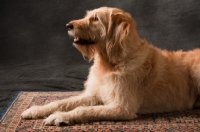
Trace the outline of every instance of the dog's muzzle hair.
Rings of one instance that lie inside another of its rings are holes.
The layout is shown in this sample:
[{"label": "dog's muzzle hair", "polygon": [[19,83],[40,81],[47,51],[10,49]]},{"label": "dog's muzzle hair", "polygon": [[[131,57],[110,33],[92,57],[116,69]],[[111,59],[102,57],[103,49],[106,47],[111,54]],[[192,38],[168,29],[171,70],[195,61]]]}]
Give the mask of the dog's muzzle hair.
[{"label": "dog's muzzle hair", "polygon": [[[81,44],[92,43],[88,41],[78,37],[75,37],[74,39],[74,43],[77,44]],[[71,23],[67,24],[66,26],[69,32],[70,31],[74,29],[74,25]]]},{"label": "dog's muzzle hair", "polygon": [[[74,42],[72,43],[77,44],[83,45],[90,44],[94,44],[95,42],[89,38],[85,39],[78,36],[74,35]],[[74,29],[75,31],[74,24],[72,22],[67,24],[66,25],[68,32],[75,32]]]}]

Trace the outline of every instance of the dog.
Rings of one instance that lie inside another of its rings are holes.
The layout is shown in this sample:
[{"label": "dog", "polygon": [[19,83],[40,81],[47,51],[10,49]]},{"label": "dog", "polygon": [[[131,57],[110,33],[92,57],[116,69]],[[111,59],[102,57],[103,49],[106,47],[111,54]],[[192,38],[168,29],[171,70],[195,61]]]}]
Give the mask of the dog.
[{"label": "dog", "polygon": [[80,95],[57,101],[41,106],[32,106],[21,114],[22,118],[42,118],[47,117],[44,121],[46,125],[59,125],[62,123],[69,125],[76,123],[83,123],[92,121],[109,120],[131,120],[135,118],[140,114],[157,113],[186,110],[194,108],[196,100],[197,100],[200,92],[200,49],[191,50],[186,52],[181,50],[180,51],[172,52],[166,50],[162,50],[148,43],[145,39],[141,39],[138,34],[136,28],[136,23],[129,13],[117,8],[105,7],[101,7],[87,12],[85,17],[79,20],[74,20],[66,24],[69,36],[74,38],[73,46],[81,52],[83,56],[88,58],[93,64],[90,69],[88,78],[84,85],[85,89]]}]

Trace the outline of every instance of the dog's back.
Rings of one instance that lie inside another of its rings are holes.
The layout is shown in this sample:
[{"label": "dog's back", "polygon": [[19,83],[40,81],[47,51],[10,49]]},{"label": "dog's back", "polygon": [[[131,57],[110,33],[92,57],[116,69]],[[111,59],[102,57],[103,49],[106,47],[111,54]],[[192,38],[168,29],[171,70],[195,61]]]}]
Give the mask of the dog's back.
[{"label": "dog's back", "polygon": [[[152,47],[154,56],[149,55],[144,67],[152,67],[150,72],[143,72],[147,74],[147,82],[148,84],[144,87],[145,91],[144,97],[143,99],[143,103],[140,108],[139,113],[146,113],[163,112],[190,109],[193,107],[198,95],[200,84],[200,51],[199,49],[191,51],[186,52],[180,51],[174,52],[170,52],[165,50],[161,51],[162,50]],[[157,52],[157,54],[154,53]],[[145,68],[148,69],[150,68]]]}]

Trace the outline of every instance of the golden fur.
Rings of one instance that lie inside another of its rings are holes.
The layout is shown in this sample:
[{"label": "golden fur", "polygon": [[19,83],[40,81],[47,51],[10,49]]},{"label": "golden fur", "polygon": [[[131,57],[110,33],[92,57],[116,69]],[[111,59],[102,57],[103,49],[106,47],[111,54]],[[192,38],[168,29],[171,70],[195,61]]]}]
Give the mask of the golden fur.
[{"label": "golden fur", "polygon": [[192,109],[200,92],[200,50],[198,49],[186,52],[181,51],[171,52],[157,48],[151,45],[145,40],[140,38],[136,30],[136,24],[132,18],[131,15],[117,8],[102,7],[88,12],[83,19],[71,21],[71,22],[67,24],[68,32],[70,36],[74,37],[74,41],[73,45],[85,56],[94,61],[94,62],[90,70],[88,78],[85,84],[85,90],[81,95],[50,103],[43,106],[33,106],[22,113],[22,118],[36,118],[49,116],[45,120],[45,124],[50,125],[58,125],[62,122],[68,124],[100,120],[127,120],[136,118],[138,113],[141,114],[163,112],[178,111]]}]

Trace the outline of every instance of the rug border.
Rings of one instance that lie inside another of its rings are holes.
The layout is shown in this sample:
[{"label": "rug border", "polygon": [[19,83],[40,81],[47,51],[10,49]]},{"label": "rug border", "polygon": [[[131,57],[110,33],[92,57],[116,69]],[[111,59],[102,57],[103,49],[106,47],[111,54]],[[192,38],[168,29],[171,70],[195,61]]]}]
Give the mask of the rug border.
[{"label": "rug border", "polygon": [[9,100],[5,107],[3,107],[3,108],[0,112],[0,123],[2,121],[7,112],[12,106],[13,104],[20,95],[22,92],[23,91],[16,91],[13,95]]}]

